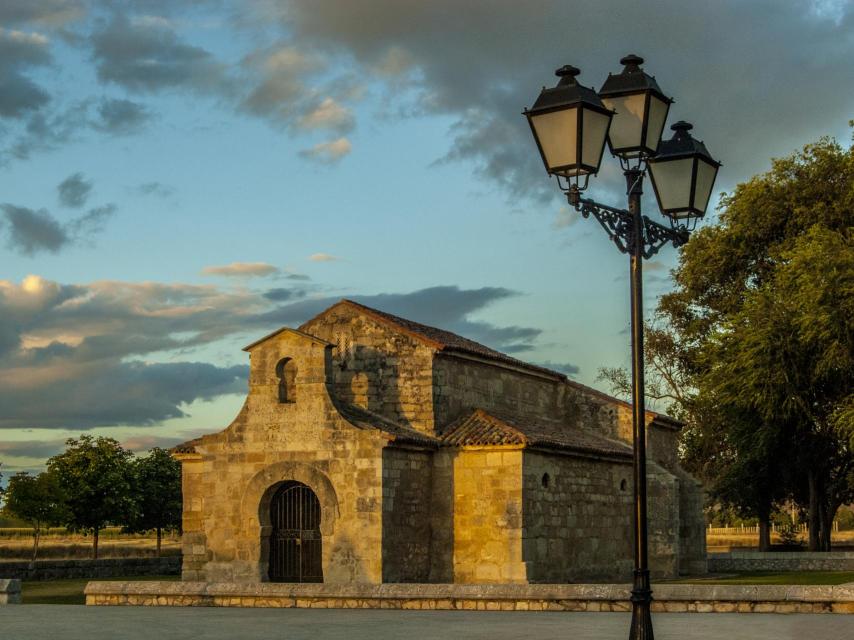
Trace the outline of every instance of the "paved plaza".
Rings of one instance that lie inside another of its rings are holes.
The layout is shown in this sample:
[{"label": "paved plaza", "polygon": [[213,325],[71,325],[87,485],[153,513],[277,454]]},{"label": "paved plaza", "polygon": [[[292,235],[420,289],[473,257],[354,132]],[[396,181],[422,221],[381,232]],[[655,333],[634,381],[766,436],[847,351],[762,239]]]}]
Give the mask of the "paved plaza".
[{"label": "paved plaza", "polygon": [[[13,605],[0,608],[0,638],[11,640],[138,640],[234,640],[256,638],[298,640],[456,640],[482,638],[493,640],[532,638],[539,640],[610,640],[626,638],[630,615],[617,613],[585,613],[421,611],[193,608],[167,607],[91,607],[64,605]],[[654,618],[657,640],[796,640],[846,640],[854,638],[854,616],[828,614],[820,615],[732,614],[656,614]]]}]

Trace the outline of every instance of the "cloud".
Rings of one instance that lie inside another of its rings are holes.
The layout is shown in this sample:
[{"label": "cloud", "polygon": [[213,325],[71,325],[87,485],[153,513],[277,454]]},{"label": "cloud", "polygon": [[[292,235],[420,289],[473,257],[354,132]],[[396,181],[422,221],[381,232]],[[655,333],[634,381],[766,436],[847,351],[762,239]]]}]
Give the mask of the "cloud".
[{"label": "cloud", "polygon": [[202,269],[202,274],[207,275],[231,277],[250,277],[267,276],[279,273],[279,269],[272,265],[262,262],[234,262],[228,265],[218,266],[207,266]]},{"label": "cloud", "polygon": [[321,252],[310,255],[309,260],[316,262],[331,262],[340,260],[340,258],[330,254]]},{"label": "cloud", "polygon": [[351,152],[352,146],[347,138],[342,137],[332,141],[317,144],[310,148],[299,151],[299,155],[306,159],[315,161],[322,164],[335,164]]},{"label": "cloud", "polygon": [[343,134],[351,131],[355,126],[355,120],[351,111],[338,103],[333,99],[327,97],[315,108],[298,119],[297,127],[307,130],[327,129],[336,131]]},{"label": "cloud", "polygon": [[4,0],[0,5],[0,24],[36,23],[45,26],[58,27],[77,19],[85,13],[82,3],[78,0]]},{"label": "cloud", "polygon": [[65,448],[65,439],[52,439],[48,440],[1,441],[0,442],[0,454],[5,458],[12,457],[16,458],[20,457],[27,458],[47,458],[62,452]]},{"label": "cloud", "polygon": [[301,297],[306,294],[302,291],[297,289],[277,288],[267,290],[267,291],[262,294],[265,299],[277,302],[284,302],[296,298]]},{"label": "cloud", "polygon": [[[277,20],[288,32],[287,45],[307,55],[319,55],[327,67],[345,60],[367,79],[386,87],[390,111],[450,117],[452,141],[443,161],[463,161],[485,179],[501,185],[510,196],[543,199],[558,197],[557,189],[547,179],[520,109],[533,103],[542,85],[554,86],[552,70],[568,62],[582,68],[581,83],[599,88],[609,72],[619,72],[624,43],[647,59],[645,67],[676,100],[669,120],[688,119],[696,125],[695,132],[724,163],[718,184],[722,188],[766,168],[769,157],[786,153],[830,131],[844,131],[854,96],[854,85],[839,82],[848,75],[854,44],[849,35],[854,27],[854,5],[849,2],[799,2],[792,0],[703,3],[686,16],[682,0],[636,3],[620,0],[605,0],[580,8],[578,3],[544,0],[535,10],[510,0],[477,0],[461,4],[453,0],[416,3],[382,0],[354,3],[329,3],[295,0],[288,3],[265,3],[264,20]],[[790,91],[793,74],[797,77],[799,91]],[[401,78],[407,82],[405,90],[398,89]],[[703,73],[695,72],[702,61]]]},{"label": "cloud", "polygon": [[57,187],[58,197],[61,205],[71,208],[79,208],[83,207],[91,194],[93,185],[91,181],[85,180],[82,173],[78,172],[63,180]]},{"label": "cloud", "polygon": [[153,196],[163,198],[168,198],[175,194],[175,188],[169,185],[154,181],[141,184],[134,189],[138,194],[146,196]]},{"label": "cloud", "polygon": [[148,93],[169,89],[188,90],[205,94],[226,95],[231,92],[233,84],[226,65],[216,60],[212,54],[203,48],[185,44],[179,37],[167,21],[139,19],[132,20],[116,12],[108,22],[102,22],[91,35],[91,42],[98,79],[102,82],[115,84],[132,91]]},{"label": "cloud", "polygon": [[51,113],[36,112],[29,117],[24,128],[15,141],[0,157],[0,164],[8,163],[10,159],[24,160],[29,159],[34,152],[52,150],[75,139],[90,126],[88,111],[91,104],[87,101],[81,101],[63,109],[57,110]]},{"label": "cloud", "polygon": [[552,224],[553,229],[558,230],[568,228],[576,224],[582,218],[580,213],[574,209],[567,206],[562,206],[558,211],[555,219]]},{"label": "cloud", "polygon": [[56,253],[71,241],[68,234],[61,224],[44,209],[38,211],[13,205],[7,203],[0,206],[5,214],[9,232],[8,246],[22,254],[31,256],[43,251]]},{"label": "cloud", "polygon": [[7,247],[23,255],[32,256],[42,252],[57,253],[68,246],[89,241],[94,234],[102,230],[106,220],[116,212],[116,206],[111,204],[93,208],[83,215],[62,224],[45,209],[36,210],[7,203],[0,205],[0,209],[5,215],[5,226],[8,230]]},{"label": "cloud", "polygon": [[576,376],[580,371],[580,366],[570,363],[558,363],[548,360],[532,363],[552,370],[557,371],[571,377]]},{"label": "cloud", "polygon": [[240,108],[246,112],[280,124],[291,124],[306,112],[305,98],[311,95],[311,91],[305,84],[305,77],[322,69],[322,64],[319,57],[290,46],[283,46],[276,48],[256,51],[246,57],[242,63],[243,71],[256,78],[254,86],[242,101]]},{"label": "cloud", "polygon": [[[507,353],[516,353],[533,349],[541,330],[533,327],[507,326],[497,326],[491,323],[472,319],[472,315],[487,308],[495,302],[514,297],[519,294],[507,289],[498,287],[484,287],[477,289],[462,289],[456,286],[437,286],[404,293],[348,296],[357,302],[412,320],[454,332]],[[337,297],[307,298],[282,305],[258,317],[270,326],[299,325],[338,301]]]},{"label": "cloud", "polygon": [[[224,394],[245,392],[249,366],[220,367],[200,362],[146,363],[133,361],[100,363],[90,366],[74,366],[51,372],[56,374],[48,385],[9,384],[8,378],[0,392],[0,403],[7,407],[14,407],[14,414],[7,413],[0,417],[0,428],[42,427],[47,428],[86,429],[102,426],[127,425],[146,425],[186,416],[181,407],[196,400],[208,400]],[[50,401],[45,403],[45,394],[49,392]]]},{"label": "cloud", "polygon": [[140,132],[152,118],[152,114],[144,105],[125,99],[105,99],[100,102],[97,110],[99,119],[93,123],[93,127],[100,131],[114,135],[128,135]]},{"label": "cloud", "polygon": [[308,281],[312,279],[308,275],[296,273],[289,273],[284,276],[285,279],[295,281]]},{"label": "cloud", "polygon": [[[0,280],[0,404],[4,409],[0,427],[15,428],[40,427],[78,429],[118,425],[149,425],[185,415],[188,403],[246,391],[246,365],[221,365],[200,360],[191,354],[227,347],[240,357],[238,339],[262,335],[283,325],[297,326],[338,301],[339,297],[309,298],[304,290],[271,289],[262,292],[185,284],[98,282],[82,285],[63,284],[30,275],[19,284]],[[501,326],[474,317],[495,303],[518,295],[501,287],[465,289],[454,286],[439,286],[410,292],[355,296],[364,304],[460,334],[503,351],[531,349],[541,331],[533,327]]]},{"label": "cloud", "polygon": [[50,97],[48,93],[25,75],[25,71],[50,64],[49,40],[43,35],[0,28],[0,118],[21,118],[41,108],[50,101]]}]

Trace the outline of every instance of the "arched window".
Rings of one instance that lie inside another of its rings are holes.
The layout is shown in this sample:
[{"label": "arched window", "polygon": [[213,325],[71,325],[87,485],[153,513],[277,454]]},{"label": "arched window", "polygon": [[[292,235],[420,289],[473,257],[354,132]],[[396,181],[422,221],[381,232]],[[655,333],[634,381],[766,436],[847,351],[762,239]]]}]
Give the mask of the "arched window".
[{"label": "arched window", "polygon": [[276,375],[278,379],[278,395],[280,403],[293,403],[296,399],[296,387],[295,382],[297,370],[295,362],[290,358],[284,358],[278,362],[276,369]]}]

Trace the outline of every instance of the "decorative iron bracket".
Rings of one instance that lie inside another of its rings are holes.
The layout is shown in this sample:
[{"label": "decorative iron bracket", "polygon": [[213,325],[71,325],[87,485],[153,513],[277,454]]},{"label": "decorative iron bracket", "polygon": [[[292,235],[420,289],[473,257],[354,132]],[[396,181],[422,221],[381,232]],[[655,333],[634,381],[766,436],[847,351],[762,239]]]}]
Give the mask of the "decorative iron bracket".
[{"label": "decorative iron bracket", "polygon": [[[629,211],[612,207],[598,203],[591,199],[581,198],[578,192],[573,190],[567,193],[569,204],[579,211],[584,218],[588,218],[591,214],[597,220],[620,251],[624,253],[632,253],[634,244],[634,232],[633,215]],[[644,258],[650,258],[669,242],[675,247],[683,246],[688,240],[689,234],[687,229],[683,227],[670,228],[650,220],[647,216],[642,216],[642,248],[641,252]]]}]

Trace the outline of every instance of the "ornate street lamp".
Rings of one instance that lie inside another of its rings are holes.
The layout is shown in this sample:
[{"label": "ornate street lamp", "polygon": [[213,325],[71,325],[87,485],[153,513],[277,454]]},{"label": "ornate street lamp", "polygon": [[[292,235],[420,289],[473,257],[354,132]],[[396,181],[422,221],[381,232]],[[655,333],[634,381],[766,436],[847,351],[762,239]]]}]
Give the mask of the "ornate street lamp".
[{"label": "ornate street lamp", "polygon": [[578,186],[579,180],[583,176],[585,186],[589,175],[598,173],[613,112],[605,107],[594,90],[577,83],[576,78],[580,70],[567,64],[554,72],[561,79],[554,88],[543,88],[532,109],[523,111],[527,118],[545,166],[548,173],[568,180],[574,178],[574,184]]},{"label": "ornate street lamp", "polygon": [[661,212],[673,220],[697,219],[704,215],[720,163],[712,159],[703,142],[693,139],[688,132],[694,127],[690,124],[681,120],[670,127],[675,133],[671,140],[660,142],[658,153],[648,161],[651,179]]},{"label": "ornate street lamp", "polygon": [[[553,89],[543,89],[533,108],[525,111],[548,173],[557,177],[559,187],[566,192],[569,203],[586,218],[593,215],[621,252],[630,254],[630,267],[633,435],[634,453],[634,578],[631,598],[632,604],[631,640],[654,640],[650,610],[652,595],[649,578],[647,532],[646,441],[643,346],[642,264],[669,242],[678,247],[687,242],[690,229],[705,212],[720,163],[712,159],[702,142],[693,139],[689,132],[692,126],[682,121],[672,126],[675,134],[670,141],[660,141],[661,135],[672,100],[663,93],[654,78],[641,70],[642,58],[630,54],[620,61],[625,67],[620,74],[609,76],[599,93],[600,102],[585,88],[574,81],[579,69],[567,66],[557,70],[562,81]],[[589,176],[598,172],[606,135],[612,154],[619,158],[627,183],[628,209],[615,208],[581,197]],[[664,226],[641,214],[642,182],[648,166],[661,212],[669,218],[670,226]]]},{"label": "ornate street lamp", "polygon": [[608,142],[612,154],[624,159],[637,158],[651,155],[656,153],[672,99],[664,95],[654,77],[647,75],[640,67],[644,60],[636,55],[628,55],[621,59],[624,69],[620,74],[610,74],[600,90],[599,95],[606,106],[616,112],[609,134]]}]

